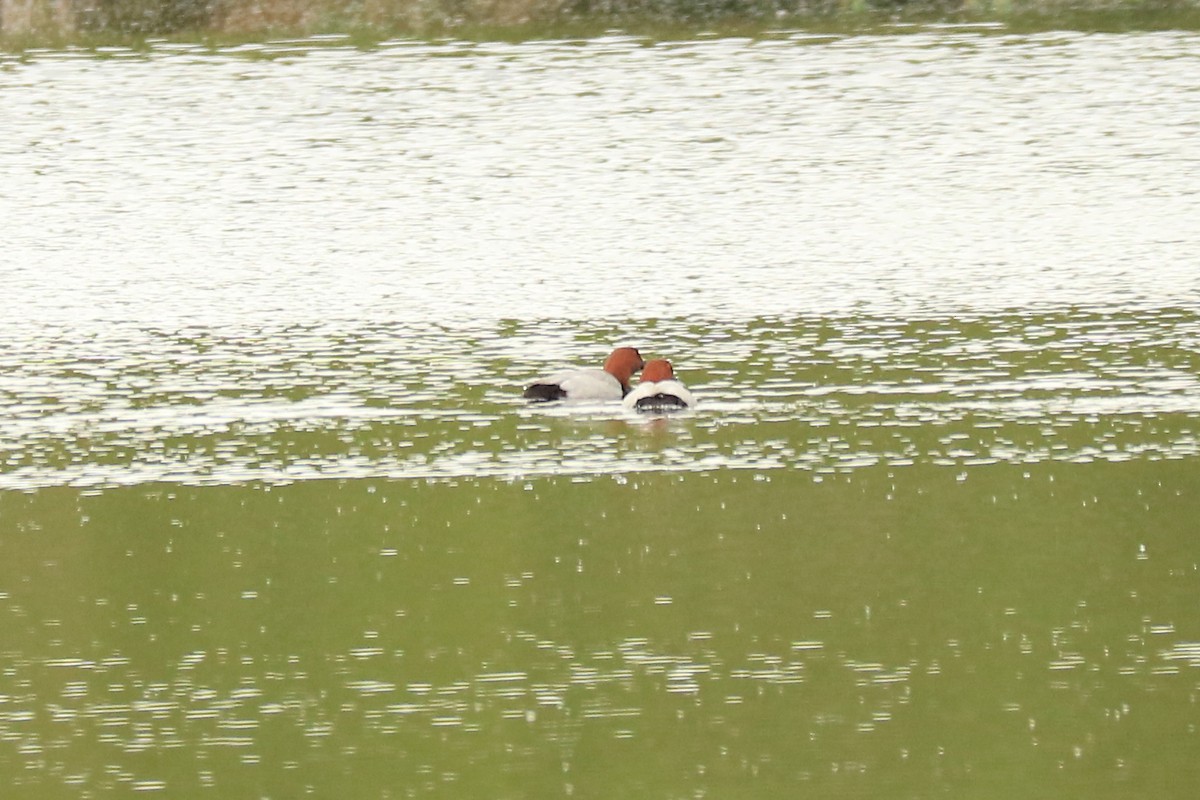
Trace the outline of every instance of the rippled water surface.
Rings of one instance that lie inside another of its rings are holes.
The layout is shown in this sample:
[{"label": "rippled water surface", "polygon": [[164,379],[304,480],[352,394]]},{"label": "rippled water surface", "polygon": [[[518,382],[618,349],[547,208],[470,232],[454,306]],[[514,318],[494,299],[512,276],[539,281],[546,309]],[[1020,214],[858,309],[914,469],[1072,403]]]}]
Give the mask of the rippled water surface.
[{"label": "rippled water surface", "polygon": [[[1012,36],[995,29],[942,28],[884,36],[806,36],[654,43],[625,37],[516,45],[392,42],[364,52],[332,38],[215,49],[158,43],[145,52],[35,52],[0,59],[0,777],[20,798],[145,793],[245,796],[480,797],[918,796],[1191,797],[1199,783],[1200,665],[1200,115],[1200,39],[1189,33]],[[520,386],[561,364],[597,364],[615,342],[670,359],[701,401],[686,415],[647,419],[607,406],[527,406]]]}]

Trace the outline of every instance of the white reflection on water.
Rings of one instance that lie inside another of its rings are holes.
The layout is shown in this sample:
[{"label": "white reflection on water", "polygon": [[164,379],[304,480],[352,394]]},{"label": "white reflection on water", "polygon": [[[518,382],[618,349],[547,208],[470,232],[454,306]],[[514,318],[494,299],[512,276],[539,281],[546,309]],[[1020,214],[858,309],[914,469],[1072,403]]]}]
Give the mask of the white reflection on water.
[{"label": "white reflection on water", "polygon": [[[1196,454],[1197,379],[1200,198],[1190,180],[1200,165],[1192,34],[1007,36],[946,28],[910,35],[648,43],[630,38],[503,45],[391,43],[367,52],[316,39],[219,49],[162,44],[143,54],[38,53],[0,69],[4,291],[0,293],[1,489],[75,483],[289,481],[332,476],[499,476],[727,467],[833,469],[926,459],[1029,460]],[[525,408],[514,389],[549,365],[597,360],[616,341],[672,358],[703,399],[699,411],[665,426],[613,412]],[[1029,426],[1021,441],[979,438],[948,453],[904,432],[949,425],[975,432],[997,422]],[[1067,442],[1048,428],[1090,425],[1095,435]]]},{"label": "white reflection on water", "polygon": [[[622,724],[645,726],[644,716],[664,713],[660,703],[644,708],[648,694],[682,695],[710,715],[717,729],[737,731],[741,714],[778,703],[791,725],[800,725],[811,741],[840,732],[867,734],[892,724],[897,714],[912,703],[914,685],[928,690],[931,681],[960,680],[976,668],[961,665],[962,641],[946,640],[944,660],[928,654],[892,662],[858,659],[819,640],[782,641],[778,649],[729,650],[729,636],[698,630],[680,647],[664,647],[642,637],[626,638],[609,649],[579,652],[569,645],[519,630],[511,643],[531,661],[531,669],[470,674],[460,681],[398,683],[377,678],[414,669],[399,651],[369,661],[350,653],[332,656],[342,681],[315,691],[314,663],[293,655],[286,659],[293,669],[267,673],[267,680],[219,690],[206,686],[194,672],[209,657],[224,662],[228,653],[191,652],[169,679],[145,685],[123,682],[129,659],[47,659],[35,664],[17,660],[12,666],[28,678],[53,670],[78,690],[62,695],[72,703],[48,709],[54,724],[87,736],[103,730],[103,743],[115,753],[134,754],[188,746],[208,755],[229,751],[258,760],[263,726],[283,724],[296,727],[309,742],[334,736],[338,726],[329,713],[339,700],[361,718],[366,737],[411,737],[426,729],[509,735],[526,726],[571,750],[582,726],[605,722],[607,735],[619,738],[635,734]],[[1051,691],[1078,690],[1062,681],[1074,672],[1143,677],[1173,675],[1183,666],[1197,667],[1197,643],[1182,641],[1156,654],[1134,650],[1101,658],[1084,656],[1060,643],[1035,662]],[[29,727],[34,715],[12,704],[0,710],[0,730],[23,731],[25,756],[41,753],[46,743]],[[1007,629],[999,640],[972,644],[972,657],[987,665],[1011,655],[1017,638]],[[979,713],[1034,713],[1015,702]],[[1130,710],[1117,708],[1111,721],[1119,722]],[[1039,720],[1029,717],[1031,734]]]}]

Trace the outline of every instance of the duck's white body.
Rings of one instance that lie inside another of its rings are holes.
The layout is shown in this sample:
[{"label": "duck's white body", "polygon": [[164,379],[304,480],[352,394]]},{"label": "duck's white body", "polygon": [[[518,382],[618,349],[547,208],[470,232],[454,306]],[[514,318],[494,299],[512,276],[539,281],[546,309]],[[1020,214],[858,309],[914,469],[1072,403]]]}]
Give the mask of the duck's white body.
[{"label": "duck's white body", "polygon": [[621,347],[614,350],[606,360],[603,369],[590,368],[565,370],[539,379],[525,389],[524,398],[539,401],[571,400],[576,401],[619,401],[629,390],[629,381],[633,373],[641,369],[644,362],[635,347]]},{"label": "duck's white body", "polygon": [[643,411],[653,411],[676,410],[695,407],[695,399],[691,391],[680,381],[672,379],[657,381],[645,381],[638,384],[624,399],[624,404],[627,408]]},{"label": "duck's white body", "polygon": [[624,399],[624,405],[628,408],[643,412],[669,412],[694,407],[695,400],[691,392],[675,376],[671,362],[665,359],[658,359],[644,363],[641,381]]},{"label": "duck's white body", "polygon": [[564,394],[560,399],[589,401],[620,400],[624,395],[624,388],[618,379],[601,368],[566,370],[538,379],[534,385],[553,386]]}]

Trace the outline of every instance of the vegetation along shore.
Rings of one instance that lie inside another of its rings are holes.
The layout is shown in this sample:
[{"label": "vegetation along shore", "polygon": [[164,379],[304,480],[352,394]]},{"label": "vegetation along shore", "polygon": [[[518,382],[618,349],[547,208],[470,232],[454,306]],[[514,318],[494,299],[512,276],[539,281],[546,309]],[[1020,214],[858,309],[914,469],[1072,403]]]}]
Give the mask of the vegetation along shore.
[{"label": "vegetation along shore", "polygon": [[395,36],[435,37],[448,35],[480,39],[514,39],[596,35],[613,28],[655,36],[683,36],[703,32],[749,33],[788,26],[832,30],[852,30],[899,22],[1004,22],[1009,29],[1135,30],[1140,29],[1200,29],[1200,0],[351,0],[36,0],[0,0],[0,39],[7,48],[124,42],[152,36],[234,39],[339,33],[352,35],[365,44]]}]

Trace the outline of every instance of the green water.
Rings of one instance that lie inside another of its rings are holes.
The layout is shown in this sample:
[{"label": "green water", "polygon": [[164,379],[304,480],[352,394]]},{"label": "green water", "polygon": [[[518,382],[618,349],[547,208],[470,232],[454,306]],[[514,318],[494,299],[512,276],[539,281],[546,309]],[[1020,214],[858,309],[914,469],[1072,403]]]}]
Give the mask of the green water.
[{"label": "green water", "polygon": [[650,351],[679,353],[701,405],[675,418],[650,418],[599,406],[532,406],[519,399],[520,376],[535,371],[526,347],[538,334],[519,324],[412,327],[393,338],[356,324],[222,337],[150,330],[87,349],[33,338],[9,356],[0,525],[0,772],[14,797],[103,796],[159,791],[166,796],[775,797],[809,791],[836,796],[1190,797],[1196,785],[1200,682],[1200,559],[1194,310],[1168,307],[926,318],[817,317],[714,323],[633,319],[620,326]]},{"label": "green water", "polygon": [[826,477],[790,470],[495,481],[327,480],[284,486],[188,487],[153,485],[102,491],[62,488],[0,495],[1,771],[18,798],[163,788],[169,796],[261,796],[446,797],[789,796],[808,790],[831,796],[1188,797],[1195,788],[1200,654],[1197,596],[1200,503],[1194,459],[1113,463],[871,468]]}]

